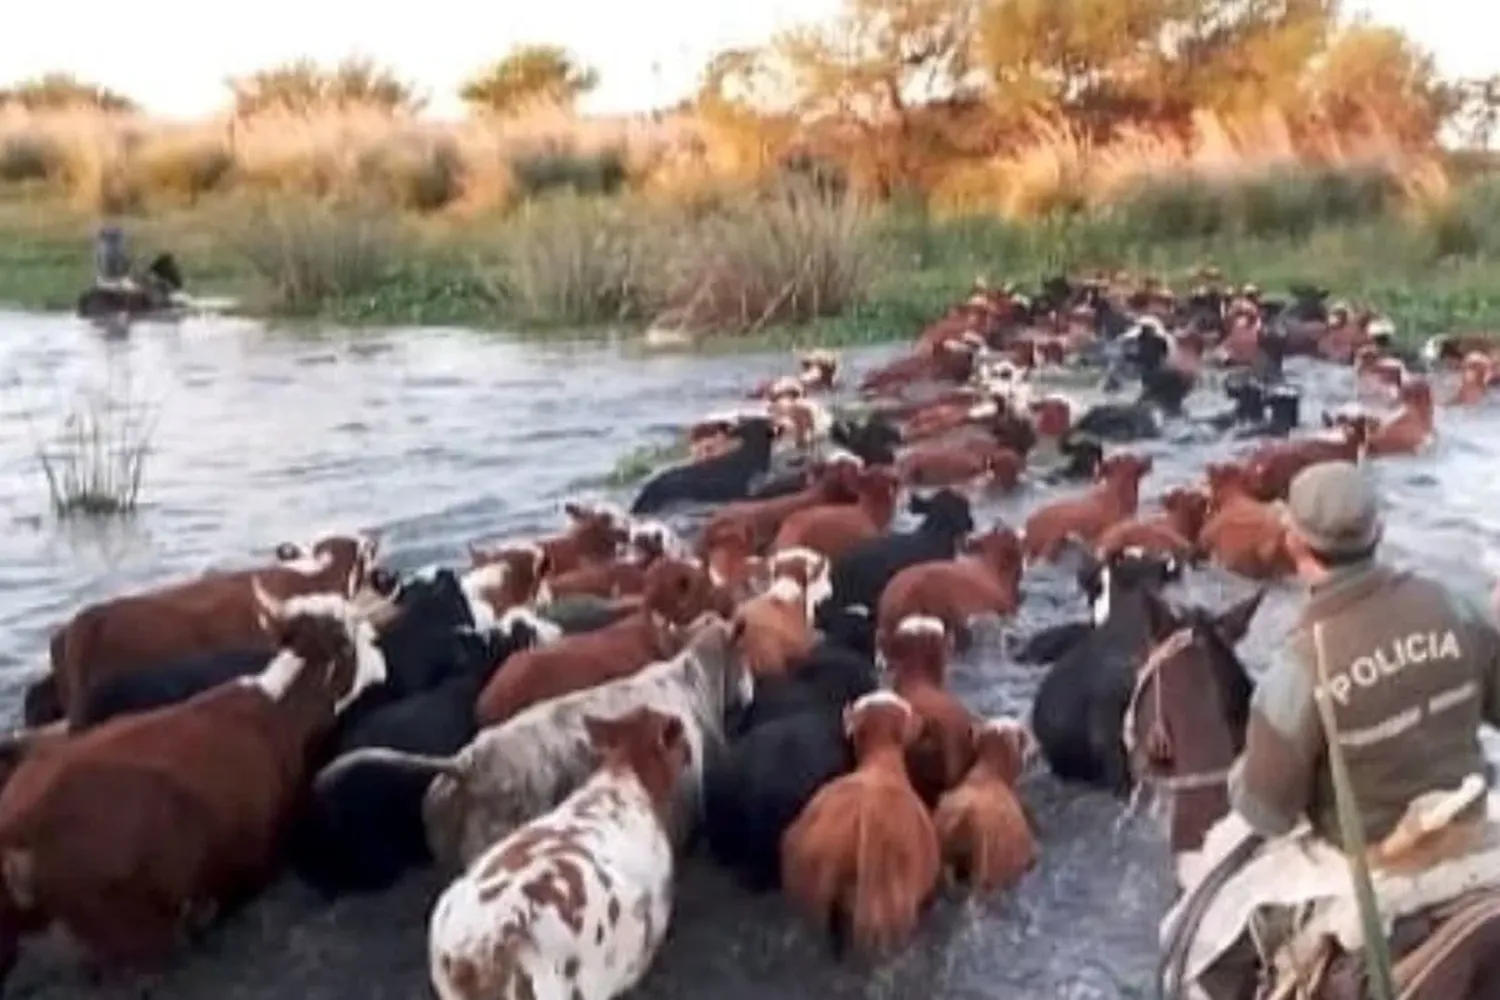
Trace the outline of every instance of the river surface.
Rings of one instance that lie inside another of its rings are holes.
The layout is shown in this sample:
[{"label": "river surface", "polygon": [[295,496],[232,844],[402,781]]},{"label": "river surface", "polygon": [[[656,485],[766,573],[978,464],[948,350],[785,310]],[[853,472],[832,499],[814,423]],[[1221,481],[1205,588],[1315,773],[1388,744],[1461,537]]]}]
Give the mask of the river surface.
[{"label": "river surface", "polygon": [[[48,632],[78,604],[125,590],[267,555],[276,544],[338,527],[378,528],[393,566],[464,560],[466,542],[552,531],[571,495],[629,499],[595,485],[630,449],[666,441],[693,416],[735,404],[754,381],[790,368],[784,355],[656,356],[617,343],[533,344],[451,330],[347,331],[299,337],[240,321],[190,320],[175,326],[140,325],[125,339],[107,340],[71,317],[0,312],[0,696],[18,717],[17,690],[44,660]],[[1165,851],[1149,817],[1116,826],[1122,809],[1108,797],[1065,789],[1041,774],[1022,786],[1038,824],[1042,862],[1016,891],[982,903],[945,898],[925,920],[918,942],[881,967],[835,965],[814,933],[776,897],[749,899],[700,860],[684,863],[671,936],[637,997],[804,1000],[879,997],[937,1000],[1088,1000],[1147,995],[1154,965],[1156,924],[1170,898]],[[48,1000],[137,997],[232,1000],[414,1000],[431,996],[426,967],[426,915],[444,879],[429,871],[380,896],[324,905],[286,879],[157,976],[103,986],[85,979],[65,942],[30,942],[7,995]],[[1500,413],[1500,408],[1441,413],[1439,446],[1422,457],[1384,460],[1376,468],[1389,509],[1388,546],[1393,561],[1422,568],[1479,597],[1488,589],[1486,554],[1500,550]],[[53,524],[36,455],[83,393],[104,386],[158,420],[138,515],[127,527],[75,528]],[[1004,661],[1001,642],[985,642],[958,665],[954,686],[983,713],[1024,712],[1040,674]],[[1058,571],[1040,570],[1028,577],[1022,614],[1006,627],[1017,634],[1084,612],[1071,582]],[[1144,495],[1199,477],[1205,461],[1234,449],[1227,443],[1166,440],[1143,446],[1157,461]],[[1297,593],[1283,588],[1268,600],[1241,650],[1256,669],[1297,611]],[[1293,371],[1307,391],[1303,421],[1353,398],[1350,372],[1314,365]],[[1250,591],[1247,584],[1207,569],[1194,574],[1180,597],[1219,606]],[[1048,495],[1031,487],[980,513],[982,526],[998,516],[1015,523]],[[845,379],[901,349],[845,352]]]}]

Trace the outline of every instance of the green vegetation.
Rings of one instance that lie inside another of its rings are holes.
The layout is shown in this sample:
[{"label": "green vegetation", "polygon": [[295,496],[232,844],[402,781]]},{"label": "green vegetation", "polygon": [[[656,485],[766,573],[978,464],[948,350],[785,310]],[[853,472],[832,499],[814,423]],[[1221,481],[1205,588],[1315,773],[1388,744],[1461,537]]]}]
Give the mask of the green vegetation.
[{"label": "green vegetation", "polygon": [[983,276],[998,282],[1108,265],[1175,278],[1205,260],[1270,288],[1309,279],[1389,313],[1412,332],[1496,326],[1496,184],[1481,157],[1452,158],[1437,149],[1439,131],[1457,127],[1480,147],[1500,122],[1500,79],[1444,79],[1429,54],[1396,28],[1342,19],[1334,0],[1255,4],[1210,0],[845,0],[836,19],[787,29],[763,48],[718,52],[705,67],[696,93],[676,107],[622,119],[578,116],[573,105],[601,82],[597,71],[555,44],[525,43],[474,73],[459,91],[471,114],[457,123],[423,117],[427,96],[393,70],[358,56],[327,67],[304,59],[230,80],[226,113],[191,123],[155,121],[110,89],[56,74],[0,89],[0,300],[66,309],[89,276],[90,235],[100,218],[124,219],[138,253],[173,249],[198,294],[238,298],[250,312],[360,323],[452,323],[535,332],[658,325],[700,339],[848,343],[907,336]]},{"label": "green vegetation", "polygon": [[[976,277],[1029,282],[1056,271],[1106,267],[1160,274],[1181,284],[1196,266],[1211,260],[1232,277],[1275,289],[1301,280],[1326,284],[1340,296],[1382,309],[1410,334],[1500,328],[1500,180],[1484,175],[1438,201],[1417,205],[1376,174],[1301,174],[1263,176],[1228,187],[1184,177],[1139,185],[1129,197],[1096,211],[1018,223],[991,216],[943,220],[916,210],[867,210],[846,199],[794,189],[695,213],[643,199],[555,196],[534,202],[500,223],[423,225],[365,206],[266,200],[167,213],[131,223],[137,249],[171,248],[179,254],[197,294],[234,296],[252,311],[366,324],[448,324],[547,333],[658,321],[717,336],[757,333],[753,343],[846,345],[905,337],[968,290]],[[90,219],[43,203],[0,203],[0,299],[38,308],[68,308],[90,273]]]}]

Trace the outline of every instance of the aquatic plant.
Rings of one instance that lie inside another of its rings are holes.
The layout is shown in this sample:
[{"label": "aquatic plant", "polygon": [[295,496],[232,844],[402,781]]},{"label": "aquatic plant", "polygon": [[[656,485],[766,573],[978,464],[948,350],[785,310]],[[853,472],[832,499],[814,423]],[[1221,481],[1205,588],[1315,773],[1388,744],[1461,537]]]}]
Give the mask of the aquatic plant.
[{"label": "aquatic plant", "polygon": [[46,482],[53,511],[59,518],[120,516],[133,513],[138,505],[144,475],[156,427],[155,411],[133,403],[127,395],[119,396],[106,391],[84,393],[65,416],[57,433],[48,441],[38,441],[34,452]]}]

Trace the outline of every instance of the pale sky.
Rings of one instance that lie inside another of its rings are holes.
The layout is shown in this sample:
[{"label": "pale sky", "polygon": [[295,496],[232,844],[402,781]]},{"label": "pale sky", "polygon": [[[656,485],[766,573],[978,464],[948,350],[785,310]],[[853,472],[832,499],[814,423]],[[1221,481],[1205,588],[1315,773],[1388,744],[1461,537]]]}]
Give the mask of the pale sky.
[{"label": "pale sky", "polygon": [[[726,47],[758,43],[782,27],[836,12],[839,0],[500,0],[486,4],[475,0],[363,0],[259,0],[207,13],[202,0],[46,1],[11,3],[0,38],[0,69],[10,81],[59,68],[120,90],[160,114],[190,116],[211,112],[227,101],[225,78],[305,55],[329,63],[356,51],[392,66],[430,92],[434,113],[449,114],[459,110],[455,91],[460,81],[519,42],[562,43],[600,71],[602,85],[586,106],[597,111],[641,110],[669,103],[689,92],[708,56]],[[1485,24],[1475,22],[1480,0],[1350,0],[1349,6],[1409,31],[1436,54],[1445,73],[1477,75],[1500,70],[1500,59]]]}]

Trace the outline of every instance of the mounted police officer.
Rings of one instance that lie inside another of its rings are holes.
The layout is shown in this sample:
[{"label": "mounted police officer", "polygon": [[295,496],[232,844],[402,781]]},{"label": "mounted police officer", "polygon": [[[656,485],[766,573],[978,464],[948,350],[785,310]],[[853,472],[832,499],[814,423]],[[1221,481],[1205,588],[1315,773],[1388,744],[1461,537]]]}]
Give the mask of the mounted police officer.
[{"label": "mounted police officer", "polygon": [[[1329,744],[1317,698],[1330,708],[1374,872],[1467,866],[1446,898],[1397,901],[1382,896],[1382,907],[1408,916],[1477,886],[1500,886],[1500,849],[1478,731],[1481,723],[1500,724],[1500,632],[1484,610],[1456,596],[1439,582],[1383,565],[1376,557],[1383,530],[1376,492],[1358,466],[1337,461],[1307,468],[1292,481],[1287,506],[1287,544],[1309,596],[1300,620],[1256,686],[1243,753],[1229,777],[1231,812],[1216,843],[1253,847],[1255,853],[1217,892],[1239,901],[1216,909],[1237,908],[1246,918],[1220,922],[1215,942],[1206,926],[1192,945],[1197,957],[1189,974],[1212,1000],[1254,997],[1258,978],[1302,925],[1290,919],[1294,904],[1322,905],[1295,867],[1317,850],[1334,859],[1326,884],[1335,895],[1351,893],[1328,758]],[[1443,821],[1435,833],[1427,829],[1434,809]],[[1420,857],[1407,854],[1419,830]],[[1441,873],[1426,889],[1449,884]]]}]

